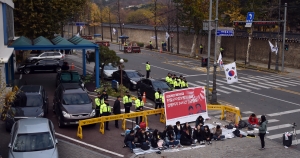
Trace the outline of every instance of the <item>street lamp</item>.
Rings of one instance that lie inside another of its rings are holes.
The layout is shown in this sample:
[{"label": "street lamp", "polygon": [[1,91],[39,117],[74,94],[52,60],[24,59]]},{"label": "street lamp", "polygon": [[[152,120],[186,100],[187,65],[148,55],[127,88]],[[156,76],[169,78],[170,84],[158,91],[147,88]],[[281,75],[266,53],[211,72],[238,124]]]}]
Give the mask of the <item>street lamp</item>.
[{"label": "street lamp", "polygon": [[120,67],[119,65],[121,73],[120,79],[121,81],[119,82],[121,82],[120,86],[121,96],[122,98],[123,96],[122,91],[122,87],[121,86],[123,86],[122,77],[123,79],[122,74],[122,65],[124,62],[123,58],[122,60],[121,58],[119,62],[120,62]]}]

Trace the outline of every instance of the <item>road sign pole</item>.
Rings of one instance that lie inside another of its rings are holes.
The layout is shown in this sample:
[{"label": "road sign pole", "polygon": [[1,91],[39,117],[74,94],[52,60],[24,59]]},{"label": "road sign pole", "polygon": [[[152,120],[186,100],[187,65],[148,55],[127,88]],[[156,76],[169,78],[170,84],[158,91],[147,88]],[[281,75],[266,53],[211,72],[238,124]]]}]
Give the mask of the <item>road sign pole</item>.
[{"label": "road sign pole", "polygon": [[208,51],[207,66],[207,81],[206,92],[207,102],[209,99],[209,81],[210,75],[209,77],[210,73],[209,74],[210,66],[210,58],[211,42],[211,23],[212,19],[211,21],[212,17],[212,0],[210,0],[209,15],[209,20],[208,25],[209,23],[208,30],[209,28],[208,33]]},{"label": "road sign pole", "polygon": [[285,47],[284,49],[285,44],[285,40],[286,30],[286,23],[287,9],[287,3],[285,3],[284,18],[284,22],[283,37],[282,52],[282,65],[281,70],[283,73],[284,69],[284,55]]},{"label": "road sign pole", "polygon": [[279,66],[279,41],[280,27],[281,24],[280,19],[281,21],[280,16],[280,12],[281,8],[280,10],[281,2],[281,0],[278,0],[279,3],[278,8],[279,6],[278,17],[278,29],[277,42],[278,52],[277,50],[276,58],[275,71],[279,71],[278,64]]},{"label": "road sign pole", "polygon": [[214,49],[215,47],[214,52],[214,63],[213,67],[214,65],[213,76],[213,87],[212,96],[211,103],[213,104],[217,103],[217,97],[216,82],[216,75],[217,63],[216,59],[218,46],[217,48],[217,40],[218,36],[217,38],[218,24],[218,0],[216,0],[216,13],[215,17],[216,15],[215,22],[215,45]]}]

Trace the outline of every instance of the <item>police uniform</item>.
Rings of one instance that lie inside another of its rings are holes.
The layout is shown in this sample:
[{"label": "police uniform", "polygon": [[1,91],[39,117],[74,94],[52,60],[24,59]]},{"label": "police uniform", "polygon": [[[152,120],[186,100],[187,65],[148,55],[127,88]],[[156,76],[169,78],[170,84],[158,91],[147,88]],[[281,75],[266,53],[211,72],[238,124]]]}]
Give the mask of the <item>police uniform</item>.
[{"label": "police uniform", "polygon": [[[104,100],[106,101],[102,104],[101,103],[100,111],[100,115],[103,116],[107,116],[111,115],[111,108],[108,103],[108,100]],[[106,130],[110,130],[109,129],[108,127],[109,123],[107,120],[105,123],[106,128],[105,126]]]},{"label": "police uniform", "polygon": [[126,91],[126,94],[123,98],[123,102],[125,110],[125,113],[130,113],[130,109],[132,105],[132,101],[131,96],[130,96],[128,91]]},{"label": "police uniform", "polygon": [[148,61],[146,64],[146,78],[149,78],[150,77],[151,67]]},{"label": "police uniform", "polygon": [[95,98],[96,110],[96,117],[100,117],[100,110],[101,102],[100,97],[100,93],[98,93],[98,97]]},{"label": "police uniform", "polygon": [[100,103],[103,104],[105,100],[108,100],[108,93],[107,95],[106,90],[104,90],[101,95],[100,98]]},{"label": "police uniform", "polygon": [[155,100],[156,104],[155,105],[155,109],[157,109],[157,107],[161,108],[162,100],[162,96],[163,96],[160,91],[159,89],[157,92],[156,90],[155,96]]},{"label": "police uniform", "polygon": [[[141,97],[138,97],[135,101],[135,106],[136,112],[144,111],[143,110],[144,103],[141,99]],[[140,117],[140,121],[141,123],[143,118],[141,115]],[[136,124],[138,124],[138,117],[136,117]]]}]

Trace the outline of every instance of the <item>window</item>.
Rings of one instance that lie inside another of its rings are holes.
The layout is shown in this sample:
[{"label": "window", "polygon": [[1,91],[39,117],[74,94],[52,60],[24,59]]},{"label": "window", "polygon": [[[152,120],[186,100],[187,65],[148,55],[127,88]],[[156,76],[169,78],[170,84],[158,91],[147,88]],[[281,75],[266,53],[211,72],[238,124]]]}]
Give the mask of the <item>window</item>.
[{"label": "window", "polygon": [[80,79],[80,77],[78,73],[64,73],[62,74],[61,75],[61,83],[71,82],[78,83],[79,83]]},{"label": "window", "polygon": [[131,71],[133,72],[126,72],[127,76],[130,78],[140,78],[141,77],[139,73],[137,72]]},{"label": "window", "polygon": [[74,105],[87,104],[91,103],[91,101],[87,93],[74,93],[70,94],[64,94],[63,97],[63,104],[68,105]]},{"label": "window", "polygon": [[55,51],[54,56],[61,56],[61,54],[57,52],[56,53]]},{"label": "window", "polygon": [[42,133],[34,133],[22,134],[18,134],[14,142],[13,149],[14,152],[26,152],[37,151],[46,150],[54,148],[54,145],[52,137],[50,133],[48,132],[44,132]]},{"label": "window", "polygon": [[42,60],[38,62],[38,65],[45,65],[46,63],[46,61]]},{"label": "window", "polygon": [[54,56],[54,53],[47,53],[47,56]]},{"label": "window", "polygon": [[166,89],[171,90],[171,89],[165,82],[159,81],[156,81],[152,82],[152,83],[155,89],[159,89],[157,88],[162,89]]},{"label": "window", "polygon": [[44,53],[39,56],[41,57],[46,57],[47,55],[47,53]]},{"label": "window", "polygon": [[5,45],[7,45],[9,40],[13,40],[14,36],[14,22],[13,7],[12,9],[9,5],[5,4],[3,5],[5,5],[6,17],[4,17],[4,20],[6,20],[6,26],[3,27],[5,27],[4,30],[5,31],[7,36],[5,38],[7,39],[4,39]]},{"label": "window", "polygon": [[26,95],[27,98],[26,107],[35,107],[42,106],[43,104],[41,95]]},{"label": "window", "polygon": [[104,65],[104,70],[118,70],[118,67],[114,67],[111,65],[106,65],[105,67]]}]

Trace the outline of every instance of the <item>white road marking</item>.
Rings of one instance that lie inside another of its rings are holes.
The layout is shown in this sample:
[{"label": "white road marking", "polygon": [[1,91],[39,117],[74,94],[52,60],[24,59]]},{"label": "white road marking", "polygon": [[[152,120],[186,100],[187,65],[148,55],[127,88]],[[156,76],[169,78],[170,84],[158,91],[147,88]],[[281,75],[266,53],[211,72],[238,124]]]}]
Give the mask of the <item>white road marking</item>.
[{"label": "white road marking", "polygon": [[241,113],[246,114],[251,114],[255,112],[250,111],[245,111]]},{"label": "white road marking", "polygon": [[20,74],[19,80],[23,79],[22,78],[22,74]]},{"label": "white road marking", "polygon": [[63,135],[59,133],[54,133],[59,136],[67,139],[78,143],[92,148],[105,152],[115,155],[119,157],[124,157],[124,155],[111,151],[105,149],[89,144],[82,141],[80,141],[76,139]]},{"label": "white road marking", "polygon": [[260,90],[260,88],[258,88],[251,86],[243,84],[240,84],[240,86],[245,86],[243,87],[251,88],[256,90]]},{"label": "white road marking", "polygon": [[259,80],[274,80],[279,78],[265,76],[252,76],[248,78],[255,78]]},{"label": "white road marking", "polygon": [[196,81],[194,82],[199,83],[204,85],[208,84],[200,81]]},{"label": "white road marking", "polygon": [[[238,80],[242,80],[243,81],[244,80],[246,82],[252,82],[259,81],[256,79],[252,79],[244,77],[239,77]],[[250,81],[248,81],[248,80],[249,80]]]},{"label": "white road marking", "polygon": [[272,123],[277,122],[280,120],[274,119],[270,119],[269,118],[268,123]]},{"label": "white road marking", "polygon": [[226,94],[230,94],[232,92],[229,92],[222,90],[218,88],[217,87],[217,92],[221,92]]},{"label": "white road marking", "polygon": [[221,82],[227,84],[227,81],[223,80],[225,81],[217,79],[215,79],[219,82]]},{"label": "white road marking", "polygon": [[290,124],[284,124],[275,126],[267,127],[267,131],[270,131],[284,128],[292,127],[294,125]]},{"label": "white road marking", "polygon": [[237,86],[233,85],[229,85],[229,86],[239,89],[247,91],[251,91],[252,90],[244,88]]},{"label": "white road marking", "polygon": [[221,88],[229,90],[236,92],[241,92],[241,91],[230,88],[224,86],[220,86]]},{"label": "white road marking", "polygon": [[300,83],[293,83],[286,81],[273,81],[276,82],[280,85],[285,84],[285,85],[296,86],[300,84]]},{"label": "white road marking", "polygon": [[279,84],[274,81],[270,81],[266,83],[257,82],[260,84],[263,84],[268,86],[271,85],[269,86],[282,87],[289,87],[282,84]]},{"label": "white road marking", "polygon": [[248,84],[259,87],[269,89],[270,87],[259,85],[258,85],[254,83],[248,83]]},{"label": "white road marking", "polygon": [[[267,136],[266,135],[267,138],[272,139],[282,138],[283,137],[283,133],[279,134],[278,134]],[[300,133],[300,130],[296,130],[296,133]]]},{"label": "white road marking", "polygon": [[300,139],[296,139],[298,140],[293,140],[292,143],[292,145],[296,145],[300,143]]},{"label": "white road marking", "polygon": [[267,114],[267,115],[272,117],[275,116],[279,116],[287,114],[289,114],[293,113],[300,112],[300,109],[293,109],[295,110],[290,110],[276,113]]},{"label": "white road marking", "polygon": [[300,106],[300,104],[295,103],[284,100],[276,98],[269,96],[257,93],[253,92],[248,92],[250,93],[262,96],[276,100],[280,101],[291,104],[295,105]]},{"label": "white road marking", "polygon": [[[219,83],[216,85],[224,85],[220,83]],[[213,81],[209,81],[209,82],[213,84]]]},{"label": "white road marking", "polygon": [[200,87],[202,85],[193,84],[195,83],[188,82],[188,85],[192,85],[194,87]]},{"label": "white road marking", "polygon": [[[167,69],[160,67],[152,65],[150,66],[153,67],[157,68],[171,72],[177,73],[178,74],[185,75],[186,77],[187,74],[182,73],[168,69]],[[146,63],[141,63],[144,64]]]},{"label": "white road marking", "polygon": [[208,74],[198,74],[194,75],[186,75],[182,77],[188,77],[201,76],[206,76]]}]

